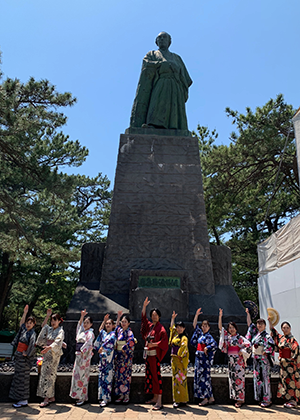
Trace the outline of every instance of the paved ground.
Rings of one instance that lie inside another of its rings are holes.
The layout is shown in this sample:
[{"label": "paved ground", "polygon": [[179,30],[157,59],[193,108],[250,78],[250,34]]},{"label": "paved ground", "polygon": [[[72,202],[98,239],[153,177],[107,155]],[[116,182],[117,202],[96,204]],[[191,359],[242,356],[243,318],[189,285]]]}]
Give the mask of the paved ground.
[{"label": "paved ground", "polygon": [[57,404],[43,409],[40,408],[38,404],[30,404],[30,406],[18,409],[12,408],[11,404],[5,403],[0,403],[0,420],[20,420],[24,419],[29,420],[60,420],[58,419],[67,420],[125,420],[129,419],[144,420],[162,420],[166,418],[181,420],[198,420],[202,419],[215,420],[223,419],[228,420],[234,419],[241,420],[282,420],[291,419],[298,420],[300,413],[300,409],[287,410],[279,406],[273,406],[267,409],[260,408],[259,406],[245,406],[240,409],[236,409],[232,406],[218,405],[200,408],[199,406],[193,405],[175,410],[171,405],[166,405],[163,410],[157,412],[153,411],[146,405],[137,405],[131,404],[127,406],[110,406],[103,409],[94,404],[88,404],[82,407],[77,407],[70,405]]}]

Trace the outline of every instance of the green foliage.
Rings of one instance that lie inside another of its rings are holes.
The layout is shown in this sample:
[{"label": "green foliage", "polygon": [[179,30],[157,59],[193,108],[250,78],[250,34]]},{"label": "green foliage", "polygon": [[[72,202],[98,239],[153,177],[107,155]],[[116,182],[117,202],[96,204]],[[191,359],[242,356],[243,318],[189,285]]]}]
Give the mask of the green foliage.
[{"label": "green foliage", "polygon": [[[84,162],[88,154],[88,150],[80,145],[78,140],[73,141],[61,131],[67,120],[60,108],[75,105],[76,99],[69,93],[58,93],[53,85],[46,80],[36,81],[32,78],[25,84],[8,78],[0,86],[0,257],[2,263],[0,269],[0,287],[4,292],[0,302],[0,318],[6,301],[15,308],[22,308],[26,302],[30,304],[30,311],[42,298],[58,308],[61,313],[65,312],[78,278],[78,264],[81,246],[85,241],[102,241],[106,230],[109,216],[111,194],[107,177],[100,174],[93,178],[80,175],[67,175],[64,171],[66,167],[78,167]],[[39,310],[44,310],[43,304],[38,303]]]},{"label": "green foliage", "polygon": [[[227,108],[226,113],[230,117],[237,130],[231,134],[231,142],[228,146],[222,145],[216,146],[214,142],[217,136],[214,130],[211,134],[206,127],[198,127],[199,148],[204,175],[204,189],[209,231],[212,241],[218,244],[224,243],[231,248],[233,261],[233,282],[242,300],[248,299],[257,300],[257,279],[258,275],[257,244],[279,229],[288,219],[298,213],[300,204],[297,166],[293,127],[291,121],[294,112],[292,106],[285,103],[282,95],[278,95],[275,100],[271,99],[262,107],[256,108],[255,113],[247,107],[245,115]],[[283,154],[282,164],[276,184],[275,181]],[[283,155],[287,135],[288,137],[287,145]]]}]

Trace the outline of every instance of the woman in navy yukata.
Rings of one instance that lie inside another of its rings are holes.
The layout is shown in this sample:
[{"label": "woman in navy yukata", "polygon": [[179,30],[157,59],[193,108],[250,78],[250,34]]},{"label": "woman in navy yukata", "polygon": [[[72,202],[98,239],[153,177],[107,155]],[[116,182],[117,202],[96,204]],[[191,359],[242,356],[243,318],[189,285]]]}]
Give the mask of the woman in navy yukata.
[{"label": "woman in navy yukata", "polygon": [[[99,356],[99,366],[98,389],[98,399],[100,403],[100,407],[105,407],[111,400],[112,385],[114,368],[114,351],[116,340],[116,333],[114,329],[115,325],[114,321],[109,317],[109,314],[106,314],[102,323],[99,329],[99,334],[94,344],[94,349],[98,352]],[[117,326],[119,321],[119,317],[117,320]]]},{"label": "woman in navy yukata", "polygon": [[269,407],[271,404],[271,385],[270,381],[271,371],[271,364],[272,362],[271,357],[274,353],[275,344],[273,338],[265,331],[266,323],[264,319],[257,319],[256,325],[252,323],[250,314],[248,308],[246,308],[248,329],[246,337],[251,343],[252,347],[253,361],[254,387],[254,396],[256,401],[260,401],[260,405],[263,407]]},{"label": "woman in navy yukata", "polygon": [[204,320],[201,325],[201,329],[197,324],[199,315],[202,313],[200,307],[196,312],[193,323],[194,331],[193,335],[190,341],[192,345],[196,347],[195,362],[194,385],[194,396],[202,400],[198,405],[203,406],[214,403],[211,380],[211,374],[210,372],[214,357],[215,352],[217,348],[217,344],[216,342],[210,333],[210,325],[208,321]]},{"label": "woman in navy yukata", "polygon": [[118,313],[118,318],[120,317],[121,321],[120,322],[121,325],[117,325],[116,329],[117,345],[115,352],[115,375],[114,392],[117,398],[115,403],[121,403],[128,404],[129,402],[130,388],[132,371],[133,351],[134,353],[135,339],[133,333],[129,327],[130,323],[130,317],[126,314],[122,314],[121,310]]}]

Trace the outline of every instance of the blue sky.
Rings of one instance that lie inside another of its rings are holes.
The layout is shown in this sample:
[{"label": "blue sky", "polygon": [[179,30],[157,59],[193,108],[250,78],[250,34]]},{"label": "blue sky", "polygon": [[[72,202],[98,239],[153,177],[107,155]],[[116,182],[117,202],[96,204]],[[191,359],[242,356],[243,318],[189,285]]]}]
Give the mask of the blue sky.
[{"label": "blue sky", "polygon": [[48,79],[61,92],[68,91],[77,97],[78,103],[67,111],[68,123],[64,131],[89,149],[90,154],[79,172],[91,176],[101,172],[113,182],[120,134],[128,127],[131,109],[140,72],[142,59],[149,50],[155,49],[154,39],[160,31],[170,32],[173,41],[170,49],[182,57],[193,80],[187,105],[189,130],[196,129],[198,123],[217,130],[219,134],[218,143],[228,144],[230,132],[234,129],[224,111],[227,106],[242,113],[248,105],[253,109],[264,104],[279,93],[283,93],[286,101],[296,108],[300,107],[299,74],[300,0],[159,0],[146,1],[142,0],[0,0],[0,48],[2,52],[2,67],[5,77],[20,78],[24,83],[31,75],[37,79]]}]

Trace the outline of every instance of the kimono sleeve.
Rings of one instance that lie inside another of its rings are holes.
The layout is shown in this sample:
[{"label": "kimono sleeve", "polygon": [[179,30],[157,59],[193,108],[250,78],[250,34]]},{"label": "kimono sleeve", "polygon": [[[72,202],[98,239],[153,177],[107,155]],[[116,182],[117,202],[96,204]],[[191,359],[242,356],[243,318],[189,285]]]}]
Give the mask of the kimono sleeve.
[{"label": "kimono sleeve", "polygon": [[245,363],[250,356],[251,354],[251,342],[246,338],[242,336],[239,336],[238,343],[240,348],[240,352],[241,352]]},{"label": "kimono sleeve", "polygon": [[17,347],[20,337],[21,334],[24,329],[26,329],[25,323],[23,323],[19,329],[18,333],[16,335],[11,343],[11,344],[13,347]]},{"label": "kimono sleeve", "polygon": [[126,343],[127,344],[123,345],[122,350],[128,355],[129,355],[133,352],[135,344],[134,336],[132,331],[130,330],[127,335],[126,342]]},{"label": "kimono sleeve", "polygon": [[116,340],[116,336],[114,330],[110,335],[109,339],[106,341],[105,348],[105,352],[107,356],[110,356],[111,354],[114,350]]},{"label": "kimono sleeve", "polygon": [[[158,323],[155,328],[155,342],[158,360],[161,361],[164,357],[168,350],[168,337],[165,329],[159,322],[159,326]],[[159,330],[156,329],[157,328],[159,328]]]},{"label": "kimono sleeve", "polygon": [[188,344],[188,340],[186,336],[183,336],[181,339],[180,347],[179,347],[177,355],[182,358],[188,357],[189,355]]},{"label": "kimono sleeve", "polygon": [[272,328],[271,332],[271,336],[272,336],[276,347],[275,351],[279,352],[278,351],[278,348],[277,348],[279,344],[279,342],[281,338],[281,336],[275,328]]},{"label": "kimono sleeve", "polygon": [[272,337],[268,334],[266,334],[264,341],[264,350],[266,354],[270,354],[270,355],[274,353],[275,342],[274,341]]},{"label": "kimono sleeve", "polygon": [[85,334],[85,341],[80,350],[83,354],[90,351],[93,347],[94,334],[92,330],[88,330]]},{"label": "kimono sleeve", "polygon": [[208,334],[206,344],[205,342],[206,347],[208,350],[209,351],[215,352],[217,348],[217,344],[213,337],[212,338],[211,334]]},{"label": "kimono sleeve", "polygon": [[144,341],[145,340],[150,331],[152,324],[147,318],[146,314],[142,314],[141,323],[141,333],[143,337]]},{"label": "kimono sleeve", "polygon": [[64,332],[63,328],[61,328],[57,336],[53,342],[50,346],[53,353],[57,353],[61,352],[62,346],[64,339]]},{"label": "kimono sleeve", "polygon": [[103,339],[103,333],[104,335],[103,331],[105,330],[101,330],[99,333],[99,334],[94,343],[94,349],[97,351],[101,348]]},{"label": "kimono sleeve", "polygon": [[202,331],[198,325],[197,325],[194,331],[192,338],[191,338],[190,342],[192,346],[197,347],[199,337],[201,337],[202,333]]},{"label": "kimono sleeve", "polygon": [[31,332],[33,333],[31,334],[28,346],[26,353],[27,353],[27,357],[30,358],[34,356],[36,347],[35,348],[36,334],[35,332]]},{"label": "kimono sleeve", "polygon": [[251,324],[248,329],[247,334],[245,336],[246,339],[250,341],[258,334],[258,330],[256,326],[254,325],[256,324],[251,323]]},{"label": "kimono sleeve", "polygon": [[176,328],[174,325],[172,328],[170,326],[170,332],[169,343],[170,347],[172,344],[172,340],[176,337],[177,333]]},{"label": "kimono sleeve", "polygon": [[49,333],[49,326],[46,324],[42,329],[38,336],[36,343],[37,346],[46,346],[47,344],[47,337]]},{"label": "kimono sleeve", "polygon": [[223,326],[221,331],[220,331],[219,348],[223,353],[227,353],[228,349],[228,333]]}]

